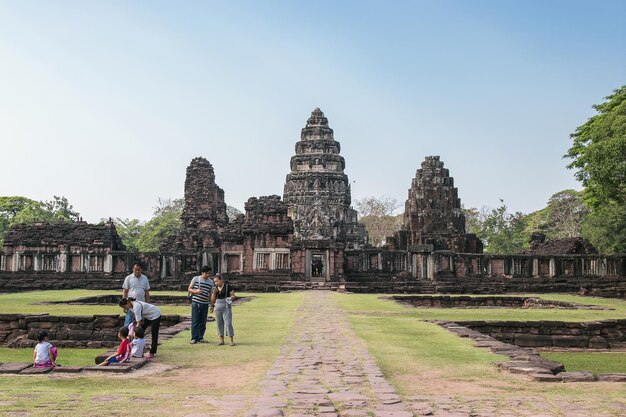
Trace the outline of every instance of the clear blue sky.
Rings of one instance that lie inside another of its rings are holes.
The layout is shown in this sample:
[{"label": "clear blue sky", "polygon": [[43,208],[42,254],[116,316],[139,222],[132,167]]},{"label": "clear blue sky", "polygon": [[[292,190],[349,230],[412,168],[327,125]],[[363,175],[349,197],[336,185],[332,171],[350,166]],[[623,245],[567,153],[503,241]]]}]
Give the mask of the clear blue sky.
[{"label": "clear blue sky", "polygon": [[571,144],[569,134],[593,114],[592,105],[626,82],[626,1],[269,1],[177,2],[155,1],[0,1],[0,195],[21,195],[40,200],[65,195],[88,222],[111,217],[149,219],[158,198],[182,198],[186,168],[193,157],[204,156],[215,166],[217,183],[225,190],[227,203],[241,209],[248,197],[282,193],[294,146],[311,111],[318,106],[324,111],[346,158],[346,172],[353,183],[353,200],[369,196],[393,196],[403,205],[410,183],[425,156],[440,155],[454,179],[466,207],[497,206],[501,197],[512,211],[530,212],[542,208],[552,194],[566,188],[579,188],[562,157]]}]

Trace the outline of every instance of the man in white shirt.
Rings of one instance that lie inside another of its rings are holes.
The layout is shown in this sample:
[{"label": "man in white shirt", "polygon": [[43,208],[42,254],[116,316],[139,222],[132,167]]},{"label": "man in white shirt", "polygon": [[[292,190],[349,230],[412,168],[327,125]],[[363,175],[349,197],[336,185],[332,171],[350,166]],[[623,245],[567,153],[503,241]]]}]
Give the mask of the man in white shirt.
[{"label": "man in white shirt", "polygon": [[[147,277],[142,274],[142,264],[136,261],[133,265],[133,273],[126,277],[123,283],[122,299],[133,298],[139,301],[150,303],[150,292],[149,294],[150,285]],[[124,327],[127,327],[134,319],[131,311],[130,310],[126,312]]]},{"label": "man in white shirt", "polygon": [[144,356],[149,359],[154,357],[157,352],[159,327],[160,327],[161,312],[158,307],[148,303],[136,300],[132,301],[122,297],[118,305],[126,311],[131,311],[135,318],[135,328],[141,327],[145,330],[147,326],[151,326],[151,343],[150,352]]}]

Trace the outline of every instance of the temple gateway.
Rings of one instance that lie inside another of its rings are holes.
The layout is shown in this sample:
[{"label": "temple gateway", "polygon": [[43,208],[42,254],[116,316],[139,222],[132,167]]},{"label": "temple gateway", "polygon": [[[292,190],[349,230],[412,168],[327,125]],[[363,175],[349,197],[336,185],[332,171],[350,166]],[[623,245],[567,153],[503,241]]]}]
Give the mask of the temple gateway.
[{"label": "temple gateway", "polygon": [[242,289],[270,291],[311,288],[387,292],[436,292],[576,291],[582,286],[599,294],[605,291],[626,293],[625,275],[626,255],[606,256],[595,254],[535,252],[523,254],[484,255],[481,240],[465,231],[465,219],[454,180],[438,156],[426,156],[410,185],[401,229],[387,238],[385,247],[370,247],[365,226],[358,222],[358,214],[351,206],[351,190],[340,145],[323,112],[317,107],[307,121],[296,144],[281,197],[277,195],[252,197],[245,203],[245,213],[233,219],[228,218],[223,189],[216,185],[214,167],[202,156],[192,160],[186,171],[181,233],[171,238],[157,253],[132,253],[125,250],[113,224],[90,225],[85,223],[15,225],[6,235],[0,258],[0,292],[42,288],[118,288],[134,262],[140,260],[155,289],[185,289],[190,278],[205,264],[222,273]]}]

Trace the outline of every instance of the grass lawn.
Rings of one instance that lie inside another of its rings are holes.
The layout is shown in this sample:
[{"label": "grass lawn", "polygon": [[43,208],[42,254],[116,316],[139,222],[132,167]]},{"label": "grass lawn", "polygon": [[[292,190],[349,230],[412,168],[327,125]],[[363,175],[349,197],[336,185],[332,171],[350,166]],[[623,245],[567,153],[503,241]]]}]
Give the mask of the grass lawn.
[{"label": "grass lawn", "polygon": [[[257,383],[275,359],[293,323],[296,308],[302,303],[304,293],[256,294],[253,300],[234,307],[233,313],[236,347],[216,346],[215,343],[189,345],[190,331],[183,332],[161,345],[155,363],[172,365],[177,368],[158,374],[138,378],[133,375],[115,376],[54,375],[29,377],[11,376],[0,376],[0,414],[28,410],[33,416],[46,415],[67,415],[106,416],[130,412],[134,415],[158,415],[181,416],[195,412],[189,397],[195,395],[254,394],[258,388]],[[52,291],[42,292],[0,295],[0,313],[19,312],[72,315],[97,314],[121,314],[121,309],[115,306],[31,305],[29,303],[49,300],[72,299],[96,293],[111,293],[88,291]],[[81,349],[59,349],[59,362],[64,365],[77,365],[92,364],[95,353],[103,350]],[[0,349],[0,362],[32,360],[32,349],[5,349]],[[189,307],[163,306],[162,312],[189,315]],[[217,342],[214,323],[208,323],[206,339]]]},{"label": "grass lawn", "polygon": [[592,372],[595,374],[606,373],[626,373],[626,352],[542,352],[540,356],[563,363],[567,371],[580,371],[584,370]]},{"label": "grass lawn", "polygon": [[[233,308],[237,347],[191,344],[189,330],[160,345],[156,363],[176,367],[154,375],[138,376],[134,374],[119,376],[56,375],[31,377],[15,376],[0,376],[0,415],[27,410],[32,416],[69,415],[102,416],[128,412],[141,416],[155,415],[182,416],[195,413],[193,396],[240,394],[254,395],[259,389],[258,382],[275,359],[293,324],[297,308],[301,305],[307,293],[251,294],[256,298]],[[549,384],[532,382],[524,377],[499,372],[493,363],[504,358],[473,346],[470,340],[460,338],[425,320],[434,319],[457,320],[486,320],[490,319],[583,321],[626,317],[626,302],[568,295],[542,295],[543,298],[609,306],[615,310],[425,309],[410,308],[378,295],[331,293],[345,312],[358,335],[364,340],[386,376],[401,394],[442,396],[489,395],[495,398],[514,398],[518,396],[539,396],[549,402],[578,401],[593,397],[626,405],[624,384],[608,383]],[[92,295],[113,293],[106,291],[71,290],[0,295],[0,313],[18,313],[64,315],[120,314],[119,306],[37,305],[32,303],[54,300],[67,300]],[[92,364],[95,353],[102,350],[61,349],[59,360],[63,365]],[[32,350],[0,348],[0,362],[32,360]],[[162,312],[189,315],[189,306],[163,306]],[[611,363],[608,370],[590,369],[596,372],[608,372],[623,364],[600,357],[598,363]],[[215,340],[215,323],[208,323],[207,340]],[[202,412],[210,414],[219,410],[208,409],[204,400]],[[575,369],[564,360],[569,371]]]},{"label": "grass lawn", "polygon": [[499,372],[493,363],[507,358],[490,353],[487,349],[474,348],[470,340],[457,337],[437,325],[422,321],[433,319],[456,320],[562,320],[566,321],[591,320],[626,317],[626,302],[622,301],[563,295],[542,295],[542,298],[610,306],[616,310],[568,310],[474,309],[428,309],[407,307],[375,294],[332,294],[347,314],[359,337],[363,338],[386,376],[399,392],[405,395],[478,395],[491,394],[496,398],[504,398],[517,395],[535,395],[546,396],[552,401],[559,401],[563,398],[583,399],[596,396],[621,402],[626,392],[624,384],[598,383],[554,384],[533,382],[522,376]]}]

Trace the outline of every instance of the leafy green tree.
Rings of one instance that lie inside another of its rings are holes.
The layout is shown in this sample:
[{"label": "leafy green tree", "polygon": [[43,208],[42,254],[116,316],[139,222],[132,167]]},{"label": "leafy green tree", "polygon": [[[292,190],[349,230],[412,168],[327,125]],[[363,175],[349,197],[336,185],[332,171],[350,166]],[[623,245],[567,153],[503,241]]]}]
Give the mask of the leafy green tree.
[{"label": "leafy green tree", "polygon": [[128,251],[133,252],[138,252],[139,250],[137,244],[140,235],[144,227],[144,223],[137,219],[127,219],[115,218],[114,221],[116,228],[117,232]]},{"label": "leafy green tree", "polygon": [[184,203],[184,199],[159,199],[157,205],[154,209],[154,217],[143,225],[135,240],[135,246],[138,251],[145,252],[151,252],[158,251],[162,246],[166,242],[179,234],[182,227],[181,216]]},{"label": "leafy green tree", "polygon": [[545,234],[548,240],[575,237],[582,235],[581,226],[586,215],[589,211],[583,203],[582,192],[576,191],[571,189],[567,189],[556,193],[550,197],[546,207],[542,209],[527,215],[526,222],[526,235],[528,236],[533,232],[539,231]]},{"label": "leafy green tree", "polygon": [[470,233],[476,234],[484,243],[484,253],[490,253],[507,254],[521,252],[528,244],[528,237],[525,231],[527,222],[526,215],[520,212],[509,213],[504,201],[500,200],[501,204],[498,208],[490,209],[483,207],[480,211],[474,208],[464,209],[466,220],[466,230]]},{"label": "leafy green tree", "polygon": [[79,220],[80,216],[78,212],[74,211],[73,207],[65,197],[54,196],[52,200],[39,202],[25,197],[17,196],[11,197],[0,197],[0,246],[4,237],[11,225],[18,223],[49,222],[71,222]]},{"label": "leafy green tree", "polygon": [[608,203],[615,203],[626,206],[626,86],[622,86],[607,97],[603,103],[592,106],[599,113],[592,117],[584,124],[578,127],[575,132],[570,135],[574,142],[565,157],[573,159],[567,168],[576,169],[575,177],[585,186],[584,200],[594,209]]},{"label": "leafy green tree", "polygon": [[367,197],[356,201],[355,205],[360,216],[359,221],[365,225],[369,236],[369,242],[374,246],[382,246],[385,242],[386,237],[391,236],[399,229],[402,223],[402,215],[393,215],[394,211],[399,207],[397,200],[393,198],[384,196],[382,197]]},{"label": "leafy green tree", "polygon": [[15,217],[28,206],[37,204],[37,202],[28,198],[19,196],[0,196],[0,246],[2,244],[4,237],[12,224],[15,223]]},{"label": "leafy green tree", "polygon": [[589,240],[601,253],[626,253],[626,214],[624,206],[614,202],[610,202],[594,209],[586,216],[582,226],[582,236]]}]

